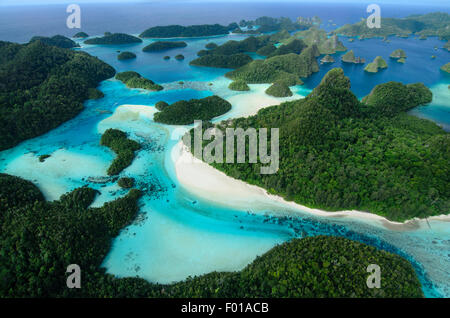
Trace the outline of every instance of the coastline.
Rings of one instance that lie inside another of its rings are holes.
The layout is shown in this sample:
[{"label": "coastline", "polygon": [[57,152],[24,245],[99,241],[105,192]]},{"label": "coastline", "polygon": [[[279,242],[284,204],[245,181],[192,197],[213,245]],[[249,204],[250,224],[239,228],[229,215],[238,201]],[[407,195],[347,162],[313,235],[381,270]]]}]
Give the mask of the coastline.
[{"label": "coastline", "polygon": [[[219,203],[225,203],[226,205],[235,206],[245,201],[250,206],[259,202],[276,202],[292,209],[299,213],[304,213],[329,218],[349,218],[373,224],[394,231],[406,231],[417,230],[424,227],[428,227],[428,221],[433,220],[446,222],[450,222],[450,215],[444,215],[434,216],[424,219],[415,218],[401,222],[392,221],[382,216],[368,212],[353,210],[346,210],[333,212],[307,207],[292,201],[288,201],[277,195],[269,194],[266,190],[262,188],[231,177],[200,160],[194,157],[180,140],[172,150],[172,158],[175,169],[175,173],[179,183],[187,190],[192,193],[205,199]],[[202,179],[202,183],[197,181]]]}]

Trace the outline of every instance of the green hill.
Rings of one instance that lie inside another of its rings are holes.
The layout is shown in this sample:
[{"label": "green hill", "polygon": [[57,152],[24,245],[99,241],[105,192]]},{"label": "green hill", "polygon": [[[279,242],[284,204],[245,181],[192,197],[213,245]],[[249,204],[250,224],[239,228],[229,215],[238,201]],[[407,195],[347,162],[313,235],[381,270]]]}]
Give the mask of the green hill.
[{"label": "green hill", "polygon": [[142,40],[136,37],[127,34],[119,33],[109,34],[111,33],[105,33],[104,37],[100,37],[89,39],[84,41],[85,44],[109,45],[116,45],[127,44],[140,43],[143,41]]}]

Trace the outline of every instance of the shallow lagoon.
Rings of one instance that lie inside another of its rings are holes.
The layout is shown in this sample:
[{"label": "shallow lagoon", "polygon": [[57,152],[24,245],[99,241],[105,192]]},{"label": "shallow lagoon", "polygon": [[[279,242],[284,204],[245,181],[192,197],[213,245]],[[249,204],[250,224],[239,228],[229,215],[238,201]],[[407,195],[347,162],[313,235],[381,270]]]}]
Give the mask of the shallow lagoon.
[{"label": "shallow lagoon", "polygon": [[[35,182],[50,201],[77,187],[88,185],[101,191],[93,206],[97,206],[125,194],[125,190],[119,188],[114,180],[98,183],[91,181],[106,176],[106,170],[113,157],[113,153],[99,145],[100,135],[105,129],[112,127],[124,130],[144,145],[132,165],[120,174],[136,177],[137,186],[146,193],[141,200],[141,212],[136,221],[121,232],[103,263],[108,272],[120,277],[139,276],[153,282],[167,283],[210,272],[239,270],[275,245],[295,237],[323,234],[344,236],[401,254],[413,261],[427,296],[450,296],[450,260],[448,254],[450,247],[450,227],[448,222],[429,220],[428,225],[401,231],[385,228],[379,223],[347,218],[328,218],[313,215],[269,199],[247,206],[197,196],[182,187],[177,180],[171,151],[178,141],[180,132],[187,127],[172,127],[153,123],[154,104],[161,99],[169,102],[218,94],[231,102],[234,109],[216,120],[251,114],[257,110],[261,101],[266,106],[276,102],[264,95],[265,85],[251,85],[251,91],[243,94],[229,91],[226,87],[230,81],[222,76],[227,70],[188,66],[189,62],[209,40],[221,44],[230,39],[239,39],[243,36],[229,36],[185,40],[189,47],[161,53],[145,53],[140,51],[150,40],[138,45],[110,47],[88,46],[82,49],[112,64],[118,71],[133,70],[165,86],[166,90],[150,93],[128,88],[116,80],[105,80],[99,87],[106,95],[100,100],[86,102],[86,108],[79,116],[44,135],[22,143],[14,148],[0,153],[0,171],[20,176]],[[404,42],[417,40],[393,39],[390,44],[374,39],[344,44],[369,61],[377,55],[382,55],[388,62],[389,68],[376,75],[365,74],[361,65],[343,65],[346,75],[350,77],[354,91],[360,97],[368,93],[374,85],[389,80],[408,82],[422,81],[433,88],[435,96],[432,104],[411,111],[416,115],[431,118],[448,125],[450,123],[448,90],[443,90],[450,82],[449,77],[439,71],[438,66],[444,62],[448,53],[439,51],[435,60],[417,64],[422,53],[433,50],[438,40],[430,39],[404,49],[409,57],[404,65],[388,60],[388,54]],[[321,71],[306,81],[305,86],[294,88],[295,98],[304,97],[330,68],[342,65],[338,60],[334,64],[321,67]],[[123,62],[116,60],[117,50],[129,50],[137,53],[137,60]],[[187,58],[183,61],[172,60],[162,61],[162,55],[173,56],[180,53]],[[44,163],[40,163],[38,157],[42,154],[52,154]],[[424,73],[423,64],[432,70]],[[144,105],[137,107],[120,105]]]}]

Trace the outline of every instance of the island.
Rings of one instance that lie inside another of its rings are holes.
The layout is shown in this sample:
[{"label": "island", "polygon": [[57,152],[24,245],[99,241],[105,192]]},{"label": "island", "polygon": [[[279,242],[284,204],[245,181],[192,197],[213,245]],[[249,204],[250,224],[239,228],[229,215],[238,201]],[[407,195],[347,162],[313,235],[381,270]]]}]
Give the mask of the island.
[{"label": "island", "polygon": [[228,68],[235,69],[243,66],[249,63],[254,60],[248,55],[243,53],[239,53],[237,54],[227,55],[217,54],[205,55],[193,60],[188,64],[198,66],[204,66],[220,68]]},{"label": "island", "polygon": [[133,187],[135,182],[134,178],[128,177],[123,177],[119,179],[117,183],[122,188],[129,189]]},{"label": "island", "polygon": [[183,100],[174,103],[167,107],[165,107],[159,112],[154,115],[154,121],[171,125],[186,125],[193,124],[195,120],[202,120],[207,121],[212,119],[227,112],[231,109],[231,104],[227,101],[215,95],[200,99],[192,99],[187,101]]},{"label": "island", "polygon": [[179,25],[159,26],[152,27],[146,30],[139,35],[139,37],[144,38],[167,38],[190,37],[199,37],[210,36],[223,35],[227,34],[232,30],[236,28],[237,24],[231,24],[227,26],[223,26],[218,24],[209,25],[205,24],[203,25],[199,25],[183,26]]},{"label": "island", "polygon": [[[294,34],[293,38],[297,38],[301,39],[309,46],[313,45],[313,44],[317,45],[320,54],[334,54],[338,52],[343,52],[348,50],[339,39],[337,35],[333,35],[330,37],[328,37],[326,31],[313,26],[309,29],[304,31],[300,31]],[[284,40],[285,43],[292,40],[292,38],[287,38],[289,39]]]},{"label": "island", "polygon": [[443,40],[449,40],[450,36],[448,32],[448,25],[450,25],[450,16],[448,13],[440,12],[435,12],[422,15],[411,15],[405,18],[381,18],[381,28],[368,28],[365,18],[359,22],[354,24],[347,24],[335,30],[334,33],[353,37],[357,36],[365,38],[382,37],[386,37],[393,35],[400,37],[407,37],[414,34],[422,38],[422,39],[427,36],[437,36]]},{"label": "island", "polygon": [[146,46],[142,49],[142,51],[147,52],[153,52],[164,51],[176,48],[183,48],[187,46],[187,43],[183,41],[158,41],[150,44]]},{"label": "island", "polygon": [[301,54],[290,53],[290,54],[276,56],[262,60],[255,60],[233,71],[226,73],[225,76],[233,80],[241,79],[250,84],[271,83],[281,80],[285,81],[286,84],[290,86],[300,84],[304,84],[299,77],[309,77],[313,72],[318,72],[319,68],[316,58],[319,54],[315,45],[314,45],[303,50]]},{"label": "island", "polygon": [[335,61],[335,59],[330,55],[325,55],[324,57],[320,59],[321,64],[332,63],[336,62]]},{"label": "island", "polygon": [[450,43],[448,40],[443,47],[445,49],[450,52]]},{"label": "island", "polygon": [[351,50],[349,51],[343,55],[342,54],[341,60],[346,63],[363,64],[365,63],[365,58],[355,57],[353,50]]},{"label": "island", "polygon": [[274,83],[264,92],[267,94],[276,97],[288,97],[293,95],[293,94],[288,85],[283,81],[278,81]]},{"label": "island", "polygon": [[166,60],[170,60],[170,56],[164,56],[163,59]]},{"label": "island", "polygon": [[441,70],[447,73],[450,73],[450,62],[444,65],[440,68]]},{"label": "island", "polygon": [[386,69],[388,66],[386,62],[381,56],[377,56],[374,60],[374,61],[368,64],[364,69],[364,71],[371,73],[376,73],[380,70],[378,69]]},{"label": "island", "polygon": [[108,45],[115,45],[130,44],[141,43],[142,39],[135,37],[134,36],[122,33],[113,33],[115,34],[108,33],[104,33],[106,34],[102,37],[98,37],[90,39],[85,40],[84,43],[87,44]]},{"label": "island", "polygon": [[394,59],[398,59],[402,58],[405,59],[407,57],[405,51],[402,49],[398,49],[394,50],[390,55],[390,58]]},{"label": "island", "polygon": [[242,80],[236,80],[229,84],[228,88],[231,90],[238,91],[249,91],[250,89],[246,82]]},{"label": "island", "polygon": [[96,100],[104,97],[104,93],[98,89],[96,88],[88,88],[88,99],[91,99]]},{"label": "island", "polygon": [[170,105],[166,102],[164,101],[160,101],[155,104],[155,108],[160,111],[161,111],[168,106]]},{"label": "island", "polygon": [[[350,90],[350,82],[341,69],[332,69],[324,77],[319,85],[305,98],[260,110],[256,116],[242,118],[216,124],[219,129],[236,126],[241,128],[276,127],[280,129],[279,139],[279,168],[276,174],[260,174],[260,164],[249,164],[229,165],[225,163],[210,163],[216,168],[230,176],[264,188],[272,193],[306,206],[333,211],[340,210],[358,210],[378,214],[395,221],[402,221],[416,217],[421,218],[448,213],[447,204],[450,194],[441,186],[447,183],[447,175],[439,173],[441,168],[450,166],[448,151],[450,144],[450,135],[433,122],[408,115],[407,111],[416,106],[432,102],[432,92],[422,84],[403,84],[394,82],[378,85],[360,102]],[[358,160],[354,153],[371,154],[371,160]],[[399,192],[403,193],[401,206],[397,203]],[[405,179],[404,170],[409,171],[409,176]],[[420,152],[421,160],[414,160]],[[416,182],[410,183],[412,177]],[[334,187],[329,187],[331,181]]]},{"label": "island", "polygon": [[180,54],[179,54],[174,57],[175,59],[180,61],[185,59],[184,55]]},{"label": "island", "polygon": [[210,42],[206,44],[205,47],[207,49],[214,49],[218,47],[218,46],[217,44],[213,42]]},{"label": "island", "polygon": [[86,33],[84,32],[83,32],[79,32],[77,33],[72,37],[75,38],[86,38],[90,36]]},{"label": "island", "polygon": [[399,63],[403,63],[402,64],[406,62],[406,59],[402,57],[402,58],[397,59],[398,64]]},{"label": "island", "polygon": [[124,51],[119,54],[117,58],[119,59],[117,60],[125,60],[134,59],[136,58],[136,54],[132,52],[126,51]]},{"label": "island", "polygon": [[117,157],[113,161],[109,167],[107,171],[107,175],[116,175],[131,164],[135,156],[135,152],[141,148],[139,143],[133,140],[127,138],[127,134],[120,130],[110,128],[105,131],[101,137],[100,144],[109,148],[117,154]]},{"label": "island", "polygon": [[[0,243],[3,251],[10,251],[3,257],[1,297],[91,297],[120,297],[124,295],[146,297],[218,297],[222,298],[245,297],[269,298],[278,297],[423,297],[420,283],[412,265],[402,257],[350,239],[323,235],[292,240],[276,246],[256,259],[240,271],[232,272],[213,272],[171,284],[156,284],[137,277],[120,278],[107,273],[100,267],[119,232],[139,218],[139,202],[142,192],[133,188],[124,196],[95,208],[89,207],[100,192],[88,187],[78,188],[61,196],[57,201],[46,201],[40,190],[31,182],[15,176],[0,173],[0,213],[4,230],[0,234]],[[61,284],[59,275],[36,275],[36,269],[24,265],[31,261],[40,271],[51,272],[53,268],[66,267],[67,259],[76,259],[83,268],[82,279],[86,284],[81,288],[68,289],[66,284]],[[367,275],[366,268],[371,263],[377,263],[383,270],[383,289],[366,288]],[[42,286],[49,284],[54,288],[34,288],[35,284]],[[316,288],[319,280],[326,288]],[[22,268],[22,275],[16,275],[18,268]],[[41,235],[42,228],[49,235]],[[273,273],[277,273],[277,277],[272,279]],[[17,233],[29,233],[24,236]],[[36,245],[40,248],[29,248]],[[124,185],[130,185],[126,180]],[[295,288],[300,285],[305,288]]]},{"label": "island", "polygon": [[[90,89],[95,89],[100,82],[114,76],[115,72],[113,68],[97,58],[85,53],[57,47],[46,44],[40,40],[25,44],[19,44],[0,41],[0,56],[8,57],[8,59],[0,59],[0,81],[2,85],[0,92],[0,136],[0,150],[7,149],[16,145],[22,141],[45,133],[77,115],[84,109],[83,102],[89,98]],[[33,105],[39,105],[39,107],[29,107]]]},{"label": "island", "polygon": [[283,55],[291,53],[299,54],[308,46],[303,40],[299,39],[293,39],[293,40],[286,44],[284,44],[275,49],[274,51],[267,55],[267,57],[271,57],[279,55]]},{"label": "island", "polygon": [[121,81],[129,88],[136,88],[149,90],[154,91],[159,91],[163,89],[163,87],[146,78],[142,77],[139,73],[132,71],[127,71],[125,72],[117,73],[115,77],[116,79]]},{"label": "island", "polygon": [[72,48],[79,47],[79,44],[68,38],[64,36],[60,35],[54,35],[56,36],[49,37],[39,36],[35,36],[31,38],[30,43],[37,41],[39,41],[48,45],[55,46],[61,48],[68,48],[68,49]]}]

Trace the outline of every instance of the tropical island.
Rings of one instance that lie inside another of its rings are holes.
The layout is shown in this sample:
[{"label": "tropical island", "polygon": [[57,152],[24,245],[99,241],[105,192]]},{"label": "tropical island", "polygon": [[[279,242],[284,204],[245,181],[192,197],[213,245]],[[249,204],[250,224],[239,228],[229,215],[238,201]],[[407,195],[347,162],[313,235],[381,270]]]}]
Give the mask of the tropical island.
[{"label": "tropical island", "polygon": [[90,39],[85,40],[84,43],[87,44],[108,45],[119,45],[126,44],[141,43],[142,39],[135,37],[134,36],[122,33],[113,33],[115,34],[108,33],[104,33],[106,34],[102,37],[98,37]]},{"label": "tropical island", "polygon": [[445,72],[450,73],[450,63],[446,63],[448,64],[443,65],[440,69]]},{"label": "tropical island", "polygon": [[388,66],[386,62],[381,56],[377,56],[374,60],[374,61],[368,64],[364,69],[364,71],[371,73],[376,73],[380,70],[378,69],[386,69]]},{"label": "tropical island", "polygon": [[405,59],[407,57],[405,51],[402,49],[398,49],[394,50],[390,55],[390,58],[394,59],[398,59],[402,58]]},{"label": "tropical island", "polygon": [[77,33],[72,37],[75,38],[86,38],[90,36],[86,33],[84,32],[83,32],[79,32]]},{"label": "tropical island", "polygon": [[35,137],[47,132],[79,114],[84,108],[83,103],[100,82],[114,76],[115,72],[113,68],[97,58],[83,52],[69,50],[46,44],[40,40],[24,44],[19,44],[7,42],[0,42],[0,56],[7,58],[0,59],[0,80],[2,89],[0,91],[0,133],[2,137],[0,141],[0,151],[12,147],[24,140]]},{"label": "tropical island", "polygon": [[[210,164],[230,176],[264,188],[289,200],[311,207],[329,210],[359,210],[378,214],[395,221],[402,221],[416,217],[421,218],[448,213],[449,194],[445,186],[448,182],[448,173],[439,173],[440,169],[450,167],[450,157],[448,151],[450,144],[450,135],[434,123],[408,115],[406,111],[416,106],[432,102],[432,93],[422,84],[404,84],[392,82],[376,86],[360,103],[350,90],[350,82],[341,69],[333,69],[327,73],[320,84],[304,99],[284,103],[278,106],[261,109],[256,116],[216,124],[219,129],[238,126],[243,128],[276,127],[280,129],[280,164],[278,172],[272,175],[259,174],[261,164],[246,164],[234,165],[215,163]],[[357,160],[356,154],[370,153],[370,160]],[[402,142],[403,138],[408,138],[409,143]],[[412,177],[416,182],[410,183]],[[329,188],[330,181],[334,187]]]},{"label": "tropical island", "polygon": [[[89,207],[99,192],[88,187],[78,188],[62,196],[57,201],[46,201],[40,191],[33,183],[14,176],[0,173],[0,218],[3,228],[0,234],[0,242],[4,256],[0,259],[2,267],[0,297],[226,297],[423,297],[420,283],[411,264],[401,257],[349,239],[327,236],[321,236],[298,239],[276,246],[240,271],[232,272],[214,272],[171,284],[155,284],[138,277],[119,278],[107,273],[101,265],[111,247],[112,240],[125,227],[133,222],[139,215],[138,201],[142,193],[132,188],[125,196],[96,208]],[[64,273],[68,260],[76,259],[83,269],[83,288],[69,289],[60,278]],[[383,267],[383,289],[369,289],[366,285],[367,274],[365,269],[370,263],[375,263]],[[40,271],[50,272],[58,270],[58,275],[38,275]],[[36,266],[25,266],[31,259]],[[39,286],[48,286],[52,288],[36,288],[35,283]],[[132,180],[126,180],[123,185],[128,186]],[[318,288],[318,281],[327,286]],[[16,275],[19,267],[22,275]],[[32,281],[27,277],[36,277]],[[304,288],[294,288],[300,285]]]},{"label": "tropical island", "polygon": [[187,101],[183,100],[174,103],[169,106],[163,107],[159,112],[154,115],[154,121],[157,122],[172,125],[186,125],[193,124],[195,120],[201,120],[208,121],[227,112],[231,109],[231,104],[227,101],[215,95],[200,99],[192,99]]},{"label": "tropical island", "polygon": [[250,89],[246,82],[242,80],[236,80],[229,84],[228,88],[231,90],[238,91],[249,91]]},{"label": "tropical island", "polygon": [[130,165],[134,159],[135,151],[140,150],[140,144],[133,140],[127,138],[127,135],[123,131],[115,129],[110,128],[105,131],[101,137],[100,144],[109,148],[117,154],[117,156],[111,164],[107,171],[107,175],[117,175],[124,169]]},{"label": "tropical island", "polygon": [[124,51],[119,54],[117,58],[119,59],[117,60],[127,60],[136,58],[136,54],[132,52],[126,51]]},{"label": "tropical island", "polygon": [[346,63],[363,64],[365,63],[365,58],[355,57],[353,50],[351,50],[349,51],[343,55],[342,54],[341,60]]},{"label": "tropical island", "polygon": [[39,36],[35,36],[31,38],[30,43],[32,42],[39,41],[48,45],[54,46],[62,48],[68,48],[68,49],[72,48],[79,47],[79,44],[68,38],[64,36],[60,35],[54,35],[56,36],[49,37]]},{"label": "tropical island", "polygon": [[381,18],[381,28],[368,28],[365,18],[359,22],[354,24],[347,24],[339,28],[334,31],[335,34],[353,37],[358,36],[365,38],[382,37],[387,37],[393,35],[401,37],[408,37],[409,35],[426,36],[437,36],[441,39],[446,40],[450,40],[450,35],[448,32],[448,25],[450,25],[450,16],[448,13],[437,12],[421,15],[412,15],[405,18]]},{"label": "tropical island", "polygon": [[[303,40],[309,47],[314,44],[317,45],[320,54],[334,54],[338,52],[343,52],[348,50],[338,38],[337,35],[333,35],[330,37],[328,37],[326,31],[318,28],[314,26],[308,29],[309,30],[300,31],[294,34],[294,38],[298,38]],[[293,38],[289,38],[283,42],[291,41]]]},{"label": "tropical island", "polygon": [[189,63],[190,65],[201,66],[213,67],[220,68],[228,68],[235,69],[245,65],[249,63],[253,60],[249,55],[242,53],[235,54],[228,55],[216,54],[211,54],[205,55],[193,60]]},{"label": "tropical island", "polygon": [[187,43],[183,41],[158,41],[150,44],[146,46],[142,49],[144,52],[155,52],[168,50],[176,48],[182,48],[187,46]]},{"label": "tropical island", "polygon": [[144,89],[154,91],[159,91],[164,89],[161,85],[157,84],[150,80],[141,76],[139,73],[132,71],[127,71],[125,72],[117,73],[115,77],[116,79],[121,81],[129,88],[133,88]]},{"label": "tropical island", "polygon": [[271,96],[278,97],[288,97],[293,95],[293,94],[288,85],[283,81],[277,81],[271,85],[265,92],[267,94]]},{"label": "tropical island", "polygon": [[326,55],[322,58],[321,59],[320,61],[322,64],[327,63],[334,63],[335,61],[335,59],[330,55]]},{"label": "tropical island", "polygon": [[206,25],[199,25],[183,26],[179,25],[159,26],[152,27],[146,30],[139,35],[139,37],[144,38],[164,38],[187,37],[199,37],[208,36],[223,35],[227,34],[237,26],[236,24],[231,24],[227,26],[223,26],[218,24],[209,25],[205,24]]}]

